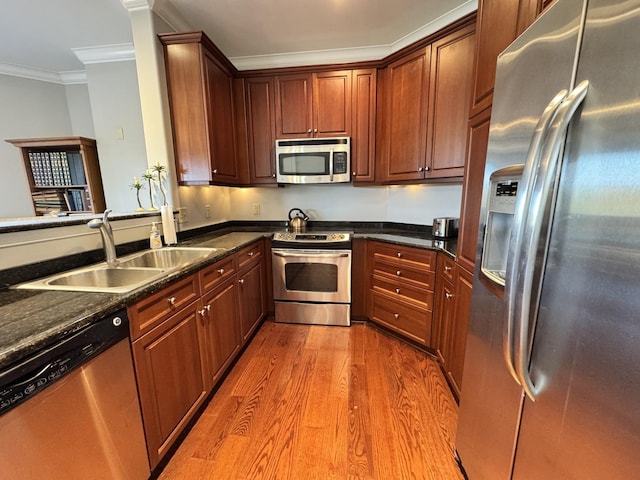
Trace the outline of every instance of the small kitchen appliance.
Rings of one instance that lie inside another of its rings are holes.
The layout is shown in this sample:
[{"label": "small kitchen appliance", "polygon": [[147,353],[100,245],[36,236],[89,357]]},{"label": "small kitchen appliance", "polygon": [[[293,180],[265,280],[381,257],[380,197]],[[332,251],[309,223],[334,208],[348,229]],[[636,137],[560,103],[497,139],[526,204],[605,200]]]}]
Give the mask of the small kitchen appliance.
[{"label": "small kitchen appliance", "polygon": [[309,221],[309,216],[304,213],[300,208],[294,208],[289,211],[288,217],[289,221],[289,230],[292,232],[304,232],[306,229],[308,219]]},{"label": "small kitchen appliance", "polygon": [[456,237],[458,233],[458,229],[459,219],[451,217],[441,217],[433,219],[432,233],[433,237],[444,238]]},{"label": "small kitchen appliance", "polygon": [[350,137],[335,137],[333,138],[322,138],[284,139],[276,140],[276,181],[281,184],[321,184],[350,182]]}]

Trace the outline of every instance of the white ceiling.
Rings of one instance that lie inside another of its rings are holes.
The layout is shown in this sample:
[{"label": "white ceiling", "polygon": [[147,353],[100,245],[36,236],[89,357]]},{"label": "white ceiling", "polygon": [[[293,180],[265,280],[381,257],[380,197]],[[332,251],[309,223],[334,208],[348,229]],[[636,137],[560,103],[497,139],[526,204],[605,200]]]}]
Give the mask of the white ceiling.
[{"label": "white ceiling", "polygon": [[[171,25],[180,29],[203,30],[241,70],[258,66],[281,66],[301,61],[291,54],[311,56],[316,63],[373,59],[378,59],[442,27],[476,8],[477,0],[169,0],[143,0]],[[72,50],[109,45],[132,44],[132,35],[128,12],[123,4],[130,4],[132,0],[12,0],[3,2],[0,18],[0,63],[59,73],[85,69]]]}]

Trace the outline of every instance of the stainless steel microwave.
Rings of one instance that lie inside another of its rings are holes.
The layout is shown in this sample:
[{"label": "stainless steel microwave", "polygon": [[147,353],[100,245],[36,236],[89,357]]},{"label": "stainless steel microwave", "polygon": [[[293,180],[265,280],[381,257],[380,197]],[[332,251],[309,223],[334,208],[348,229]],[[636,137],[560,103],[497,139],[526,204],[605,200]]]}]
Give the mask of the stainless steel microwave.
[{"label": "stainless steel microwave", "polygon": [[336,183],[350,182],[350,137],[331,137],[333,138],[297,139],[284,139],[276,140],[276,162],[277,182],[284,184],[303,184]]}]

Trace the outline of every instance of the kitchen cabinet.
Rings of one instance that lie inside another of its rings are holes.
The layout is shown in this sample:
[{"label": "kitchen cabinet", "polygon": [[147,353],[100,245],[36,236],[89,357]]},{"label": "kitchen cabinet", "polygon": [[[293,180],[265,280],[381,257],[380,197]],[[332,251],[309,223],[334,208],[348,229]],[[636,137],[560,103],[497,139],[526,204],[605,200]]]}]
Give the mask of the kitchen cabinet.
[{"label": "kitchen cabinet", "polygon": [[378,181],[390,183],[427,180],[439,178],[459,178],[463,175],[465,157],[464,144],[468,114],[468,95],[472,80],[472,65],[475,48],[475,28],[472,16],[467,18],[451,32],[435,40],[427,46],[401,56],[384,69],[383,100],[381,138],[379,142],[381,157]]},{"label": "kitchen cabinet", "polygon": [[215,387],[264,317],[265,306],[263,241],[259,240],[232,255],[222,259],[128,307],[132,348],[151,467],[155,467],[169,450],[208,395]]},{"label": "kitchen cabinet", "polygon": [[238,184],[248,181],[242,163],[237,161],[236,138],[235,99],[233,81],[234,67],[202,32],[159,35],[164,47],[167,79],[178,180],[181,185]]},{"label": "kitchen cabinet", "polygon": [[377,86],[377,69],[357,69],[352,72],[352,116],[351,139],[351,156],[352,180],[355,184],[375,181],[375,175],[376,114]]},{"label": "kitchen cabinet", "polygon": [[[197,279],[194,275],[178,284],[178,289],[173,287],[155,294],[129,308],[132,332],[132,347],[150,464],[153,469],[167,452],[186,425],[206,398],[205,369],[202,352],[203,347],[197,312]],[[186,303],[182,310],[177,307]],[[184,296],[175,291],[183,292]]]},{"label": "kitchen cabinet", "polygon": [[275,76],[276,96],[276,133],[278,138],[330,137],[339,136],[349,136],[351,129],[351,70],[279,75]]},{"label": "kitchen cabinet", "polygon": [[469,120],[466,155],[466,170],[463,182],[463,188],[461,208],[461,215],[457,247],[457,262],[468,271],[474,271],[476,252],[478,241],[478,229],[480,217],[484,173],[488,143],[491,110],[490,108]]},{"label": "kitchen cabinet", "polygon": [[469,108],[469,95],[471,90],[475,44],[475,25],[469,25],[433,43],[431,47],[433,58],[431,69],[430,90],[430,103],[428,123],[427,155],[425,178],[449,177],[462,177],[464,172],[466,139]]},{"label": "kitchen cabinet", "polygon": [[104,211],[106,206],[95,139],[75,137],[12,139],[6,141],[19,148],[23,160],[36,215],[44,215],[53,211],[67,211],[87,213],[99,213]]},{"label": "kitchen cabinet", "polygon": [[425,346],[430,346],[431,340],[432,317],[434,297],[436,252],[411,247],[375,242],[368,243],[369,253],[371,288],[369,319]]},{"label": "kitchen cabinet", "polygon": [[238,263],[238,295],[239,301],[240,323],[243,342],[246,342],[253,333],[265,315],[266,309],[265,287],[264,248],[263,242],[256,242],[256,243],[240,251],[236,255]]},{"label": "kitchen cabinet", "polygon": [[249,77],[244,79],[245,85],[245,113],[247,121],[247,136],[249,171],[249,181],[251,185],[270,184],[276,184],[275,155],[275,101],[274,78],[270,77]]},{"label": "kitchen cabinet", "polygon": [[454,259],[443,253],[439,253],[437,261],[437,272],[436,309],[434,317],[433,340],[433,346],[435,350],[454,393],[459,399],[467,335],[471,296],[472,282],[472,275],[461,267],[457,266]]}]

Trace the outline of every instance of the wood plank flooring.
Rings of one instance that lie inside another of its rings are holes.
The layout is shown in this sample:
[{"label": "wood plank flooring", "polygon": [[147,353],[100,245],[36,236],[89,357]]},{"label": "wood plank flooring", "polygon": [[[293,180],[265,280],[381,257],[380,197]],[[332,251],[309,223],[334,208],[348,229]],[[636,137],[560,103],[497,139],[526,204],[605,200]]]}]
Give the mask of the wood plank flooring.
[{"label": "wood plank flooring", "polygon": [[271,480],[399,480],[412,479],[463,480],[453,455],[457,407],[435,360],[367,325],[355,324],[351,328],[279,324],[268,321],[262,327],[221,386],[200,418],[159,477],[163,480],[192,479]]}]

